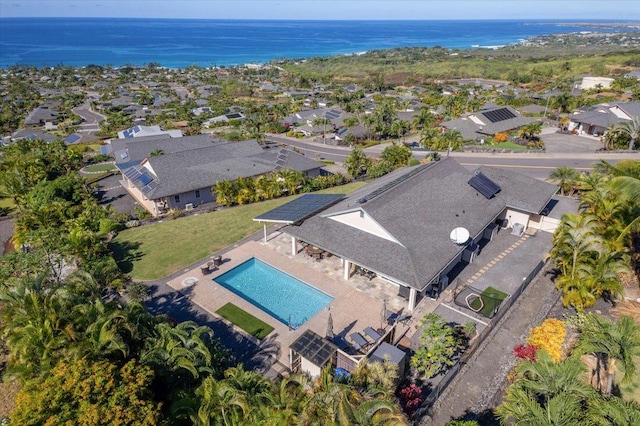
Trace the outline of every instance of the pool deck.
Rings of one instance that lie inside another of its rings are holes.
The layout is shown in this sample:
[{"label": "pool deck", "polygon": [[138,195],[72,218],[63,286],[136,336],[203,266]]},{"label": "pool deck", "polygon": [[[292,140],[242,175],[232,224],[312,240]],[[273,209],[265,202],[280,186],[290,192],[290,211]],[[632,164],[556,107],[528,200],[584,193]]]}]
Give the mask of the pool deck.
[{"label": "pool deck", "polygon": [[[362,332],[367,326],[376,329],[386,327],[381,321],[381,314],[385,300],[388,311],[406,310],[407,301],[398,296],[395,286],[377,277],[370,280],[358,275],[352,275],[348,281],[343,280],[343,269],[339,258],[335,256],[325,257],[318,261],[303,253],[301,246],[295,256],[291,256],[291,237],[276,229],[268,235],[266,244],[262,239],[251,239],[230,248],[223,253],[224,262],[218,269],[206,275],[202,274],[199,263],[188,267],[179,275],[173,275],[166,284],[184,295],[218,321],[227,322],[214,312],[229,301],[275,328],[262,342],[231,324],[232,331],[254,343],[271,361],[266,363],[264,373],[271,377],[288,373],[289,361],[289,347],[305,330],[310,329],[322,337],[326,335],[329,312],[332,314],[334,335],[342,337],[343,341],[350,342],[349,335],[355,332]],[[322,309],[297,329],[293,330],[262,310],[215,282],[215,278],[253,257],[257,258],[332,296],[334,300],[328,305],[329,309]],[[465,266],[456,279],[456,282],[471,284],[480,291],[490,285],[510,294],[522,283],[522,277],[528,274],[551,246],[551,234],[540,233],[533,239],[529,235],[513,236],[506,231],[499,233],[497,238],[484,248],[475,263]],[[478,329],[482,329],[489,320],[451,303],[453,287],[442,293],[437,300],[426,297],[419,301],[410,320],[396,325],[394,342],[398,342],[406,348],[419,346],[421,320],[425,314],[435,311],[448,321],[464,324],[470,320],[477,322]],[[247,347],[247,354],[256,349]]]},{"label": "pool deck", "polygon": [[[204,276],[199,268],[190,270],[168,282],[171,287],[178,291],[184,290],[190,287],[190,299],[203,308],[210,314],[217,317],[215,310],[230,302],[272,326],[274,330],[268,337],[271,345],[275,341],[279,347],[278,356],[279,366],[274,366],[278,372],[284,372],[284,366],[289,367],[289,346],[308,328],[322,336],[326,335],[329,312],[332,314],[334,334],[345,337],[354,332],[361,332],[367,327],[380,328],[383,301],[374,298],[359,290],[354,286],[321,273],[301,262],[293,261],[289,256],[279,253],[263,243],[250,241],[227,252],[224,257],[224,262],[216,271]],[[321,310],[295,331],[260,309],[215,282],[215,278],[253,257],[257,258],[285,272],[334,297],[333,301],[329,304],[329,310],[325,309]],[[198,282],[190,285],[188,278],[196,278]],[[243,330],[233,327],[239,334],[246,334]],[[304,256],[300,254],[295,258]]]}]

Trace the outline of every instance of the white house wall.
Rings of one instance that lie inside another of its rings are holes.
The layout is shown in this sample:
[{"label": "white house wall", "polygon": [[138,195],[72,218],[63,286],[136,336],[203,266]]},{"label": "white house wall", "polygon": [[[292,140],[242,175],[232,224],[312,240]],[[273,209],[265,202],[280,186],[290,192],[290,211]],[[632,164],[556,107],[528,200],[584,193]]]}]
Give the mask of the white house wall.
[{"label": "white house wall", "polygon": [[529,226],[529,222],[530,214],[521,212],[508,208],[500,215],[499,219],[506,219],[508,222],[508,228],[513,228],[514,224],[519,223],[523,225],[525,229]]},{"label": "white house wall", "polygon": [[556,230],[560,223],[560,220],[546,216],[536,215],[532,215],[530,219],[529,226],[534,229],[538,229],[538,230],[547,232],[552,233]]},{"label": "white house wall", "polygon": [[304,373],[308,373],[312,378],[316,378],[320,376],[321,372],[321,368],[305,358],[301,356],[301,371]]},{"label": "white house wall", "polygon": [[120,182],[124,188],[128,191],[137,202],[141,206],[154,215],[159,214],[156,210],[156,205],[154,201],[147,198],[138,188],[133,185],[129,179],[125,178],[124,180]]}]

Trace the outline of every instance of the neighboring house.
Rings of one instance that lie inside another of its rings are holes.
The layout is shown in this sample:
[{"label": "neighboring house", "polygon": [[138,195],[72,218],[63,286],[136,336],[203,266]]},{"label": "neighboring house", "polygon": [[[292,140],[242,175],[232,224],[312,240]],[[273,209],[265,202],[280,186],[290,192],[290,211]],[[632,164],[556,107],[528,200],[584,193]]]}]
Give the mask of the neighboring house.
[{"label": "neighboring house", "polygon": [[138,125],[122,131],[118,132],[118,139],[125,139],[142,137],[164,135],[168,135],[175,138],[182,137],[182,132],[179,130],[168,130],[166,131],[160,128],[160,126],[142,126]]},{"label": "neighboring house", "polygon": [[[555,229],[547,223],[541,213],[552,205],[551,201],[558,187],[506,169],[483,167],[473,172],[460,165],[451,157],[442,160],[410,168],[399,169],[354,192],[342,201],[298,224],[287,226],[281,230],[293,238],[292,248],[297,247],[297,241],[305,242],[342,258],[344,279],[349,280],[354,265],[373,272],[396,288],[399,294],[408,300],[408,310],[412,311],[421,297],[435,297],[448,286],[450,273],[459,262],[473,262],[479,249],[478,244],[488,243],[500,228],[512,228],[512,232],[519,235],[530,227],[551,232]],[[454,230],[464,228],[468,233],[466,241],[454,241]]]},{"label": "neighboring house", "polygon": [[484,108],[477,112],[469,114],[457,119],[440,123],[443,128],[459,131],[465,140],[476,140],[488,137],[491,137],[497,133],[509,132],[518,128],[536,121],[535,119],[524,117],[514,109],[508,106],[492,106],[488,108]]},{"label": "neighboring house", "polygon": [[31,140],[34,139],[39,139],[48,142],[53,142],[56,138],[55,136],[49,133],[45,132],[41,130],[37,130],[26,128],[27,129],[22,129],[15,132],[11,135],[11,141],[14,142],[23,139]]},{"label": "neighboring house", "polygon": [[616,79],[604,77],[584,76],[580,85],[580,89],[585,90],[595,89],[599,87],[599,88],[604,89],[610,89],[611,85]]},{"label": "neighboring house", "polygon": [[287,149],[264,149],[254,140],[233,143],[214,139],[207,135],[199,135],[194,137],[178,138],[147,139],[141,143],[132,140],[126,148],[122,146],[113,147],[117,165],[123,176],[121,183],[139,204],[154,215],[159,215],[170,209],[177,208],[185,209],[199,204],[215,202],[216,196],[213,189],[218,181],[257,176],[287,168],[302,172],[307,176],[314,177],[319,175],[322,164]]},{"label": "neighboring house", "polygon": [[335,133],[335,139],[338,141],[343,141],[351,137],[355,140],[362,140],[366,139],[370,135],[367,129],[363,125],[359,124],[350,128],[346,127],[339,128]]},{"label": "neighboring house", "polygon": [[212,112],[211,108],[207,106],[202,106],[192,110],[192,113],[197,116],[201,115],[202,114],[207,114]]},{"label": "neighboring house", "polygon": [[608,128],[618,123],[640,116],[640,102],[629,102],[627,103],[616,103],[599,105],[592,108],[591,110],[569,116],[570,122],[568,126],[569,130],[575,130],[582,134],[586,133],[591,135],[600,136],[604,134]]},{"label": "neighboring house", "polygon": [[211,124],[218,123],[228,123],[233,120],[237,120],[241,121],[246,119],[243,113],[237,112],[233,112],[214,117],[204,122],[204,127],[210,127]]},{"label": "neighboring house", "polygon": [[43,126],[47,124],[47,123],[56,124],[57,117],[58,113],[54,105],[45,105],[47,104],[39,106],[30,112],[25,119],[25,126],[31,127],[36,126]]}]

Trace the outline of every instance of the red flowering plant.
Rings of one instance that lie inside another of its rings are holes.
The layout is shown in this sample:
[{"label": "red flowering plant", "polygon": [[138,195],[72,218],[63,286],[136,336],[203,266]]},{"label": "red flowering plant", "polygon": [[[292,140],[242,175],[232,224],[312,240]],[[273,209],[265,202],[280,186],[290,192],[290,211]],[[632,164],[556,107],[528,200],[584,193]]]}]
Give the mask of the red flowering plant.
[{"label": "red flowering plant", "polygon": [[401,402],[404,409],[406,413],[411,413],[416,410],[419,405],[422,401],[422,389],[413,383],[401,389],[399,393]]},{"label": "red flowering plant", "polygon": [[519,344],[514,347],[514,356],[519,359],[522,359],[530,361],[536,361],[537,357],[536,356],[536,351],[539,349],[536,345],[528,344]]}]

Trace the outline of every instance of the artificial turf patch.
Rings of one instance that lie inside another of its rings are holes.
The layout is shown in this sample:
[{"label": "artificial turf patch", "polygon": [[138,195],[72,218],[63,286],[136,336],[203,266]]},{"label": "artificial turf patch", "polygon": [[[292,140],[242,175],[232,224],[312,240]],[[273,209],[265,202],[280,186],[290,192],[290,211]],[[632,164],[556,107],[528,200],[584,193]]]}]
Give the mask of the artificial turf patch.
[{"label": "artificial turf patch", "polygon": [[231,303],[227,303],[215,312],[219,315],[258,339],[262,339],[274,330],[274,328],[252,315]]},{"label": "artificial turf patch", "polygon": [[507,296],[507,294],[492,287],[487,287],[481,294],[480,296],[470,301],[469,305],[472,309],[490,319],[500,304]]}]

